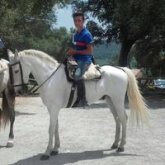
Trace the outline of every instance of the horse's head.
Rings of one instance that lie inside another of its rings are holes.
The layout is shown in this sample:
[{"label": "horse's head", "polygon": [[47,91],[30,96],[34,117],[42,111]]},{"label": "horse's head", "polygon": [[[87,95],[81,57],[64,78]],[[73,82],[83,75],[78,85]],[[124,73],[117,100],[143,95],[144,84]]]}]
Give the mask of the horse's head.
[{"label": "horse's head", "polygon": [[11,78],[13,82],[11,83],[14,85],[16,93],[20,93],[18,94],[25,92],[27,90],[27,86],[26,85],[28,84],[29,76],[31,71],[30,70],[31,67],[26,63],[23,60],[20,55],[19,56],[17,50],[14,55],[14,53],[11,52],[13,51],[8,50],[8,54],[10,63],[11,71]]}]

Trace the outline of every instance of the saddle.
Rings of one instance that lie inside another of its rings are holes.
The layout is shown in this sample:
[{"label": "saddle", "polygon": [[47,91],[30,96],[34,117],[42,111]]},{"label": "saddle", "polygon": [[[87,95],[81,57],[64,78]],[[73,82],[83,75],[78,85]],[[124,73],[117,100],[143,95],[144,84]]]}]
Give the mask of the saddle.
[{"label": "saddle", "polygon": [[[76,87],[76,83],[74,77],[77,67],[78,69],[78,65],[77,63],[74,59],[73,57],[68,57],[70,58],[66,58],[63,63],[64,63],[65,67],[65,71],[66,75],[68,81],[72,83],[72,85],[70,95],[67,106],[66,107],[66,108],[71,107],[73,100]],[[84,77],[84,80],[96,80],[101,79],[101,70],[99,66],[92,63],[88,68],[83,77]]]},{"label": "saddle", "polygon": [[[66,108],[71,107],[73,100],[76,87],[76,83],[74,79],[74,75],[76,70],[78,66],[78,65],[74,59],[75,58],[70,57],[66,59],[65,60],[64,62],[66,75],[69,82],[72,82],[72,85],[70,95],[67,106],[66,107]],[[88,68],[84,75],[83,76],[84,80],[96,80],[101,79],[102,72],[100,66],[98,65],[94,65],[92,62],[91,64]],[[124,71],[121,67],[117,67],[115,68],[122,69]]]},{"label": "saddle", "polygon": [[[99,65],[95,65],[92,63],[91,63],[88,68],[84,75],[83,76],[84,80],[97,80],[101,78],[101,69]],[[76,70],[78,66],[77,62],[75,61],[73,57],[68,57],[70,58],[66,59],[65,64],[65,69],[67,77],[69,80],[70,81],[74,81],[74,75]]]}]

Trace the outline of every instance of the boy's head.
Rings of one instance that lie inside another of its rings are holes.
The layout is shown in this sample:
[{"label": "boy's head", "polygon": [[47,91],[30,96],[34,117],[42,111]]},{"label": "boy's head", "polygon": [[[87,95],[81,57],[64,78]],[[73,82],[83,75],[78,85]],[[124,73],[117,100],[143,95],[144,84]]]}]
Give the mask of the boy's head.
[{"label": "boy's head", "polygon": [[75,19],[76,17],[80,17],[84,20],[83,21],[85,20],[84,13],[80,12],[76,12],[72,14],[73,19]]},{"label": "boy's head", "polygon": [[84,15],[82,12],[75,12],[75,14],[74,12],[72,16],[74,21],[75,26],[77,29],[81,29],[83,27],[84,23],[85,20]]}]

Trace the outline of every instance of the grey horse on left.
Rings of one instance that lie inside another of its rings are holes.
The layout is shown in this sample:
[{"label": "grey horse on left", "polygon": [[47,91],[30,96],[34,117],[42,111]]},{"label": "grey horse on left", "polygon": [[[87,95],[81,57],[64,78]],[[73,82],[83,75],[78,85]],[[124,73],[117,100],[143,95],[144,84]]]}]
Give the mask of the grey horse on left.
[{"label": "grey horse on left", "polygon": [[8,61],[4,59],[0,59],[0,93],[2,97],[2,102],[0,110],[0,128],[4,127],[4,129],[9,122],[10,122],[10,128],[9,135],[6,147],[13,147],[14,145],[14,134],[13,130],[15,118],[15,97],[16,95],[14,89],[13,83],[12,72],[9,66],[9,62]]}]

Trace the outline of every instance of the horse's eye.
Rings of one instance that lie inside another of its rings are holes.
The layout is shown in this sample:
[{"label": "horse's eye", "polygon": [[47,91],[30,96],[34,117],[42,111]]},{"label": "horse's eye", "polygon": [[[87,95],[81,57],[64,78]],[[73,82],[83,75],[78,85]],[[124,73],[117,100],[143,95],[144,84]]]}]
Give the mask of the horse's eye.
[{"label": "horse's eye", "polygon": [[13,71],[15,72],[16,75],[19,71],[20,70],[18,70]]}]

